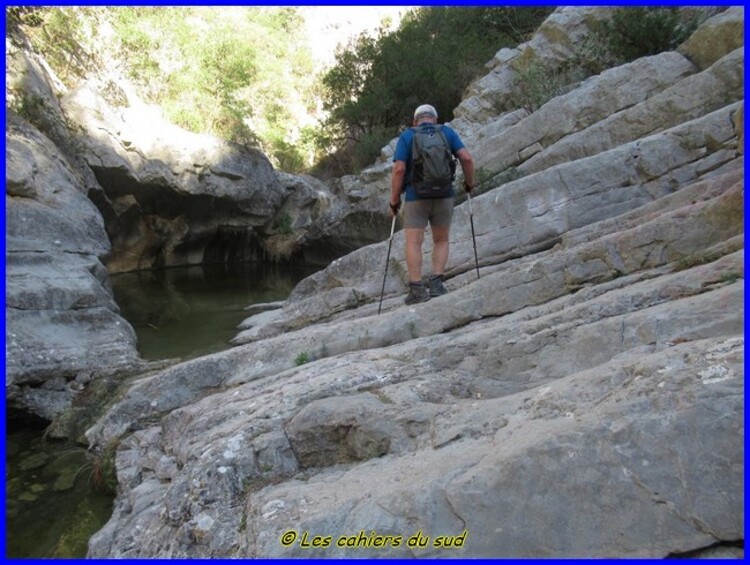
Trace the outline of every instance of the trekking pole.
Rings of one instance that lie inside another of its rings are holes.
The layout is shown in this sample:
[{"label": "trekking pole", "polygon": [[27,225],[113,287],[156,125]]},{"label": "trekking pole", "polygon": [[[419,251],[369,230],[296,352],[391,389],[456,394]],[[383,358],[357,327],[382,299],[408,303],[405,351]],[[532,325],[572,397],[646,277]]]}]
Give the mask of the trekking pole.
[{"label": "trekking pole", "polygon": [[394,214],[389,240],[389,243],[385,268],[384,276],[381,291],[380,301],[378,311],[378,316],[381,312],[383,299],[387,275],[389,261],[390,257],[393,235],[394,235],[396,220],[396,214]]},{"label": "trekking pole", "polygon": [[473,213],[472,202],[470,192],[467,192],[467,196],[469,207],[469,213],[471,228],[472,237],[474,253],[477,276],[477,279],[479,279],[479,269],[477,251],[475,233],[473,217]]}]

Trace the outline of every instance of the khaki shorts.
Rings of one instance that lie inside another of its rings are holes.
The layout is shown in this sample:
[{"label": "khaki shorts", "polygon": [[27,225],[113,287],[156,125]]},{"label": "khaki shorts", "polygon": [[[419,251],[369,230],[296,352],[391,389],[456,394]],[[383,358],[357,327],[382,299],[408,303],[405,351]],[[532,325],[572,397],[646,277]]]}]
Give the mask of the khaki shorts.
[{"label": "khaki shorts", "polygon": [[431,199],[424,199],[413,201],[408,201],[404,203],[404,228],[426,228],[428,223],[434,227],[449,227],[451,222],[452,213],[454,205],[454,197],[449,198]]}]

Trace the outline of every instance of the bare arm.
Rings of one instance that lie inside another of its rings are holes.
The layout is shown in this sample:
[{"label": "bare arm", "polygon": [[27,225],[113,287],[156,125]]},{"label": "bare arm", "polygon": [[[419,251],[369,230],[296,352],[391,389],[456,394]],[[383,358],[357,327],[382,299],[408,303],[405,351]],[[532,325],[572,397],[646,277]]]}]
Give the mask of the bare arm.
[{"label": "bare arm", "polygon": [[474,173],[473,158],[466,148],[461,148],[456,154],[461,164],[462,169],[465,182],[468,186],[473,187],[474,185]]},{"label": "bare arm", "polygon": [[402,190],[406,168],[406,162],[398,160],[395,161],[392,173],[391,186],[391,195],[390,199],[391,211],[393,214],[393,208],[400,204]]}]

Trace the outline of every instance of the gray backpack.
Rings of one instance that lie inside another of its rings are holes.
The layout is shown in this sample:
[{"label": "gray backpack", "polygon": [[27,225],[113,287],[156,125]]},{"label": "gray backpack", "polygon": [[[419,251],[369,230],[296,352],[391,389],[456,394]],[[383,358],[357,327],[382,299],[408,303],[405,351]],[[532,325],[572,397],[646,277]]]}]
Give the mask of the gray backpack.
[{"label": "gray backpack", "polygon": [[441,125],[418,126],[410,128],[414,131],[411,150],[412,160],[412,177],[411,182],[420,198],[445,198],[451,196],[452,184],[455,177],[456,161],[451,152],[449,144]]}]

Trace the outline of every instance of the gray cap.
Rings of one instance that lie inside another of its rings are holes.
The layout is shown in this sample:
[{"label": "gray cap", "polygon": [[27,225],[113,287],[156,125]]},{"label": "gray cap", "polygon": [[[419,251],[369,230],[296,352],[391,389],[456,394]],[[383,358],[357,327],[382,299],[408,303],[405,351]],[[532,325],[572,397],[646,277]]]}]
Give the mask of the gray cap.
[{"label": "gray cap", "polygon": [[422,116],[430,115],[436,118],[438,117],[438,114],[434,107],[428,104],[425,104],[418,106],[414,113],[414,118],[415,120]]}]

